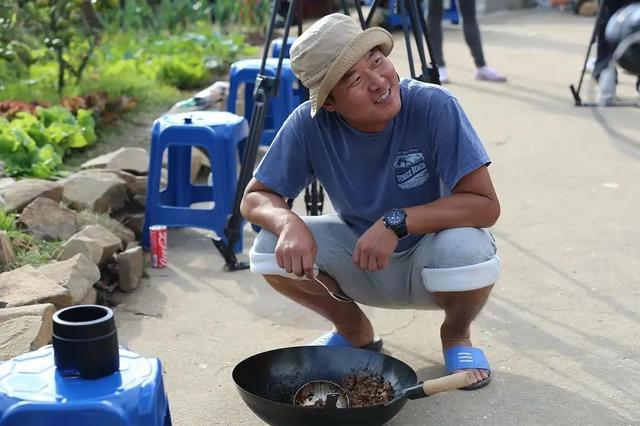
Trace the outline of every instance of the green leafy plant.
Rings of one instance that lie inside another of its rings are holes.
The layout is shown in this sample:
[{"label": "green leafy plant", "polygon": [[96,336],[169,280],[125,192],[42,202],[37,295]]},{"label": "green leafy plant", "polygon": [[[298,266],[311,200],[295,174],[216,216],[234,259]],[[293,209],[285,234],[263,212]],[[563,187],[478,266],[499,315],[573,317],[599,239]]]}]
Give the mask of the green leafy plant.
[{"label": "green leafy plant", "polygon": [[183,90],[201,87],[211,83],[214,75],[224,75],[232,63],[240,58],[255,54],[257,50],[244,42],[244,36],[238,34],[226,36],[212,32],[206,27],[198,28],[194,31],[168,37],[159,35],[138,36],[137,40],[130,34],[114,34],[106,40],[97,55],[106,66],[102,69],[102,75],[135,75],[148,78]]},{"label": "green leafy plant", "polygon": [[0,156],[5,163],[6,173],[12,176],[22,176],[27,175],[42,178],[51,178],[59,172],[63,163],[62,159],[68,150],[87,147],[96,140],[94,125],[94,120],[89,110],[78,110],[76,117],[68,110],[59,106],[48,108],[36,108],[36,115],[25,112],[18,112],[12,121],[0,116]]}]

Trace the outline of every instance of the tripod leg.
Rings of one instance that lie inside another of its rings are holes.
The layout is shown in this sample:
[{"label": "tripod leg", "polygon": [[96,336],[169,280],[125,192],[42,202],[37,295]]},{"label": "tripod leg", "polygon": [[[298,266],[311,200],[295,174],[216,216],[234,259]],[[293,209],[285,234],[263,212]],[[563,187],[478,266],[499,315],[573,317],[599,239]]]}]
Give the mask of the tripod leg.
[{"label": "tripod leg", "polygon": [[360,0],[354,0],[354,6],[355,6],[361,27],[364,29],[366,28],[366,21],[363,15],[362,10],[360,3]]},{"label": "tripod leg", "polygon": [[428,52],[431,60],[429,69],[431,82],[439,85],[441,84],[437,65],[434,60],[433,49],[427,23],[426,23],[424,10],[420,1],[418,1],[417,5],[418,13]]},{"label": "tripod leg", "polygon": [[[226,243],[222,238],[214,239],[213,243],[225,260],[225,269],[231,271],[247,268],[246,264],[237,261],[234,250],[235,245],[242,236],[242,228],[243,219],[240,213],[240,207],[245,189],[253,174],[259,145],[270,99],[277,94],[281,70],[285,49],[281,50],[274,78],[264,76],[269,49],[273,35],[276,14],[282,0],[275,0],[266,39],[259,73],[256,79],[254,94],[254,100],[249,131],[249,135],[245,144],[233,205],[232,213],[227,221],[224,233],[227,239]],[[299,0],[290,0],[285,26],[284,35],[285,41],[288,36],[295,8]]]},{"label": "tripod leg", "polygon": [[580,74],[577,90],[574,85],[570,85],[570,89],[574,98],[575,106],[582,106],[582,101],[580,95],[581,88],[583,81],[586,68],[592,47],[596,40],[600,27],[602,24],[602,16],[604,12],[604,1],[600,1],[598,12],[595,21],[594,26],[586,54]]},{"label": "tripod leg", "polygon": [[379,4],[380,0],[374,0],[374,1],[371,6],[369,12],[365,21],[365,24],[363,28],[367,28],[371,25],[371,21]]},{"label": "tripod leg", "polygon": [[402,21],[403,25],[403,30],[408,59],[410,71],[411,78],[416,80],[416,76],[411,43],[411,39],[408,26],[406,9],[406,5],[403,0],[399,0],[398,4],[400,13],[403,17]]},{"label": "tripod leg", "polygon": [[421,24],[418,23],[418,11],[416,2],[421,0],[406,0],[407,8],[411,22],[412,28],[413,33],[421,64],[421,68],[422,74],[418,80],[425,81],[429,73],[425,56],[424,47],[422,43],[422,31]]},{"label": "tripod leg", "polygon": [[343,9],[344,14],[346,15],[350,15],[349,12],[346,2],[346,0],[341,0],[341,4]]}]

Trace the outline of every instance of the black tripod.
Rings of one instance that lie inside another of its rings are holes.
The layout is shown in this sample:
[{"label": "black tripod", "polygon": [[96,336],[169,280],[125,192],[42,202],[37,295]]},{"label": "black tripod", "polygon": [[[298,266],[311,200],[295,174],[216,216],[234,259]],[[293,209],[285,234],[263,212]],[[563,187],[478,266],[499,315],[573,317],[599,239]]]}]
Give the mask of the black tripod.
[{"label": "black tripod", "polygon": [[586,55],[580,75],[577,90],[572,83],[570,86],[570,89],[574,98],[575,106],[593,106],[598,105],[593,103],[587,103],[583,102],[580,96],[580,92],[582,87],[584,76],[592,47],[596,41],[598,33],[602,24],[604,7],[603,9],[602,1],[599,1],[598,8],[598,13],[597,13],[591,37],[589,43]]},{"label": "black tripod", "polygon": [[[264,75],[266,62],[273,37],[273,31],[277,12],[281,6],[282,0],[274,0],[270,21],[264,46],[260,70],[256,79],[253,95],[254,100],[248,138],[245,144],[235,196],[232,213],[228,220],[224,231],[226,242],[221,238],[212,238],[213,243],[225,260],[225,270],[234,271],[249,268],[247,263],[238,261],[233,248],[242,235],[241,225],[243,221],[240,211],[240,206],[245,189],[253,174],[260,140],[270,99],[277,95],[282,65],[286,48],[280,50],[275,76],[269,77]],[[420,0],[397,0],[398,13],[406,17],[403,21],[404,36],[410,68],[411,78],[440,85],[437,67],[432,61],[429,67],[427,63],[423,41],[426,43],[430,58],[432,49],[422,6]],[[315,215],[323,213],[324,192],[321,185],[316,181],[305,190],[305,203],[307,214]],[[298,0],[290,0],[284,27],[283,40],[288,39],[294,12],[298,6],[298,35],[302,34],[302,3]],[[359,0],[354,0],[356,10],[363,29],[368,27],[381,0],[375,0],[371,6],[369,13],[365,19]],[[420,58],[421,74],[417,76],[413,61],[413,50],[411,40],[412,35]],[[340,0],[345,14],[349,14],[346,0]],[[290,207],[293,200],[289,200]]]}]

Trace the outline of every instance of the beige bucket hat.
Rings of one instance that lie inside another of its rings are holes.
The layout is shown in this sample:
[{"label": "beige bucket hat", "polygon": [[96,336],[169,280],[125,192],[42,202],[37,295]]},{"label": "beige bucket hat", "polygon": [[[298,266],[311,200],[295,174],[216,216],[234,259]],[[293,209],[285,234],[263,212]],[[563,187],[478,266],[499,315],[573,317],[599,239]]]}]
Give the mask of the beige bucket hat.
[{"label": "beige bucket hat", "polygon": [[311,116],[315,116],[319,108],[324,104],[329,93],[349,69],[374,47],[379,47],[384,56],[388,56],[393,47],[393,40],[389,32],[379,27],[374,27],[363,30],[355,20],[345,14],[335,13],[322,18],[311,26],[292,44],[290,52],[290,63],[292,70],[298,79],[309,89],[311,105]]}]

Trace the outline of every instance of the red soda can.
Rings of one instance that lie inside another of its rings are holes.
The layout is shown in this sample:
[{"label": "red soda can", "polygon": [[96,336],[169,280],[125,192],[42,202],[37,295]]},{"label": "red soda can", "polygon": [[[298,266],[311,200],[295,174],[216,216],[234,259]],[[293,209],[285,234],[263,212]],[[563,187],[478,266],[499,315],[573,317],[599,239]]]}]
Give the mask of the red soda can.
[{"label": "red soda can", "polygon": [[163,268],[167,266],[167,226],[163,225],[153,225],[149,227],[151,255],[151,263],[153,268]]}]

